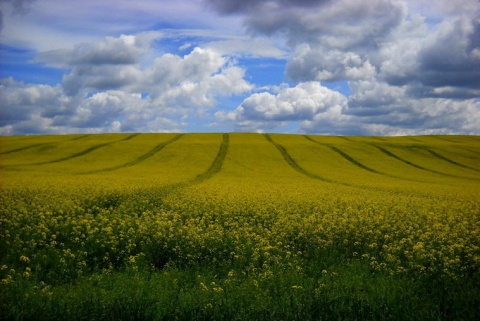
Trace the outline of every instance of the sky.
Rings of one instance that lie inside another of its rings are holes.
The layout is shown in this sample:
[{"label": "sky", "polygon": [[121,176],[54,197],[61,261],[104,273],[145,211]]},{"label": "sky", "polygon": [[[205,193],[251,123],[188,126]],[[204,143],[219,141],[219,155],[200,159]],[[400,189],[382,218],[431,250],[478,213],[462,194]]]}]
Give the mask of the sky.
[{"label": "sky", "polygon": [[130,132],[266,132],[335,135],[385,135],[480,134],[480,0],[270,0],[86,0],[78,1],[56,0],[0,0],[0,135]]}]

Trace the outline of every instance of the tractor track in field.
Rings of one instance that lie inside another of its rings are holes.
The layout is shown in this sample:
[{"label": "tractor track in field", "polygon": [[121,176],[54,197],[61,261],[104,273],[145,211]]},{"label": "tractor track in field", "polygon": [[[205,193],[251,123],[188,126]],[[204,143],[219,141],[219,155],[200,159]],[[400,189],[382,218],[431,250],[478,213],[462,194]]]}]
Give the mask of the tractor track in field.
[{"label": "tractor track in field", "polygon": [[[182,189],[187,188],[191,186],[199,184],[204,182],[212,177],[220,171],[222,167],[228,151],[229,141],[229,133],[224,133],[222,138],[222,142],[220,145],[219,150],[213,161],[208,169],[192,178],[184,181],[179,182],[156,187],[154,190],[150,190],[153,198],[154,196],[157,200],[156,202],[159,207],[161,203],[165,207],[165,199],[170,195],[177,192]],[[173,138],[168,141],[163,144],[167,145],[166,143],[171,143],[183,136],[185,134],[179,134]]]},{"label": "tractor track in field", "polygon": [[[424,151],[430,154],[435,158],[440,160],[445,161],[451,164],[465,169],[472,170],[478,172],[480,172],[480,170],[476,168],[465,165],[457,162],[453,160],[442,155],[428,147],[427,146],[415,144],[416,145],[410,145],[405,147],[407,148],[418,153],[420,151]],[[464,178],[463,176],[454,176],[450,174],[445,174],[450,176]],[[446,173],[441,173],[444,174]]]},{"label": "tractor track in field", "polygon": [[345,159],[353,164],[358,167],[373,173],[390,176],[389,175],[382,173],[363,164],[359,162],[353,158],[349,155],[339,149],[335,147],[330,145],[325,145],[329,148],[341,156]]},{"label": "tractor track in field", "polygon": [[396,155],[388,150],[384,148],[374,144],[369,144],[372,146],[378,149],[379,151],[388,156],[404,163],[411,166],[421,170],[432,172],[438,174],[443,174],[432,170],[431,170],[404,159]]},{"label": "tractor track in field", "polygon": [[[392,193],[402,195],[410,195],[409,193],[404,191],[391,189],[392,188],[377,186],[371,186],[349,183],[338,181],[331,179],[325,178],[310,172],[305,169],[298,164],[291,156],[285,148],[281,145],[273,141],[273,140],[269,134],[264,134],[266,140],[276,147],[283,157],[286,162],[291,167],[296,171],[310,178],[324,182],[335,184],[357,189]],[[417,193],[416,196],[426,197],[428,198],[429,196],[425,194]],[[392,177],[404,180],[410,180],[410,179],[393,176]],[[422,181],[412,180],[418,183],[423,183]]]},{"label": "tractor track in field", "polygon": [[375,147],[376,148],[384,154],[388,156],[418,169],[436,174],[444,176],[458,178],[462,179],[477,180],[477,179],[459,176],[449,174],[438,171],[424,167],[415,163],[409,161],[401,157],[382,147],[375,144],[370,144],[370,145]]},{"label": "tractor track in field", "polygon": [[[164,186],[162,189],[164,190],[164,196],[178,189],[201,183],[207,180],[220,171],[228,151],[229,141],[229,133],[224,133],[222,137],[222,142],[219,148],[219,150],[214,160],[209,168],[204,172],[199,174],[193,178],[185,181]],[[80,174],[87,174],[111,171],[136,165],[159,152],[168,145],[176,141],[186,134],[179,134],[169,140],[156,146],[146,154],[142,155],[133,161],[115,167],[82,173]]]},{"label": "tractor track in field", "polygon": [[191,179],[176,183],[166,185],[161,187],[161,188],[157,195],[160,199],[164,198],[180,189],[199,184],[204,182],[212,177],[220,171],[222,167],[226,156],[228,152],[229,140],[229,133],[224,133],[222,137],[222,142],[219,148],[219,150],[214,160],[208,169]]},{"label": "tractor track in field", "polygon": [[[333,146],[316,141],[307,135],[303,135],[303,137],[310,141],[315,143],[329,148],[337,153],[345,159],[357,166],[361,168],[370,172],[398,179],[416,182],[422,182],[421,180],[408,178],[389,174],[381,172],[366,166],[359,162],[354,159],[350,156],[339,149]],[[432,169],[426,168],[402,158],[396,155],[385,148],[381,147],[374,143],[365,143],[375,147],[384,154],[390,157],[409,165],[421,170],[444,176],[462,179],[475,180],[479,179],[473,178],[453,175],[437,171]],[[413,147],[418,148],[427,149],[418,146]]]},{"label": "tractor track in field", "polygon": [[2,152],[1,151],[0,155],[3,155],[17,152],[27,150],[32,148],[39,147],[47,145],[53,145],[57,143],[41,143],[39,144],[34,144],[19,148]]},{"label": "tractor track in field", "polygon": [[446,157],[430,149],[425,147],[424,149],[423,147],[421,148],[427,151],[435,157],[437,158],[445,161],[459,167],[475,171],[480,172],[480,170],[457,162]]},{"label": "tractor track in field", "polygon": [[273,145],[280,153],[288,165],[294,169],[296,171],[308,177],[325,182],[331,183],[342,184],[344,184],[315,174],[308,171],[299,165],[291,156],[283,146],[273,141],[273,140],[269,134],[264,134],[265,139]]},{"label": "tractor track in field", "polygon": [[[2,152],[0,152],[0,155],[3,155],[21,151],[27,150],[32,148],[44,146],[49,145],[54,145],[60,143],[58,142],[48,142],[50,143],[46,143],[34,144],[19,148]],[[87,137],[91,135],[88,134],[77,137],[72,138],[74,139],[67,140],[70,141],[74,141],[82,139]]]},{"label": "tractor track in field", "polygon": [[333,151],[340,155],[340,156],[354,165],[358,167],[373,173],[394,177],[394,176],[389,175],[376,170],[369,167],[359,162],[349,155],[336,147],[329,144],[320,143],[320,142],[314,140],[310,137],[306,135],[303,135],[303,137],[310,141],[320,145],[325,146],[329,148]]},{"label": "tractor track in field", "polygon": [[[334,136],[342,139],[343,139],[350,142],[354,142],[351,138],[344,136]],[[306,136],[305,134],[304,136]]]},{"label": "tractor track in field", "polygon": [[118,166],[111,167],[98,170],[84,172],[80,174],[88,174],[104,172],[112,171],[117,170],[123,168],[134,166],[140,163],[153,156],[162,150],[167,146],[176,141],[185,135],[186,134],[178,134],[166,142],[163,142],[157,145],[149,151],[133,160]]},{"label": "tractor track in field", "polygon": [[65,161],[82,156],[83,156],[92,152],[96,150],[119,142],[124,141],[131,139],[140,134],[132,134],[125,138],[116,141],[95,145],[77,153],[69,156],[58,159],[51,161],[37,163],[33,164],[28,164],[31,165],[38,165],[51,164]]},{"label": "tractor track in field", "polygon": [[224,161],[228,151],[229,141],[229,133],[224,133],[222,138],[222,142],[216,157],[210,167],[204,172],[198,175],[194,178],[184,183],[186,187],[188,186],[201,183],[206,180],[210,179],[210,178],[221,170]]},{"label": "tractor track in field", "polygon": [[[57,163],[65,161],[82,156],[83,156],[96,150],[104,147],[110,145],[123,141],[125,141],[131,139],[140,134],[135,134],[129,135],[129,136],[120,140],[95,145],[88,148],[84,150],[69,156],[60,158],[55,160],[35,163],[30,164],[12,165],[3,166],[9,168],[13,167],[26,166],[33,166],[51,164]],[[41,145],[46,145],[51,143],[47,143],[45,144],[38,144]]]},{"label": "tractor track in field", "polygon": [[135,137],[140,135],[140,133],[132,133],[132,134],[125,138],[125,139],[119,141],[126,141],[130,140]]},{"label": "tractor track in field", "polygon": [[[395,178],[413,181],[418,181],[415,180],[397,176],[384,173],[371,168],[359,162],[352,157],[336,147],[329,144],[322,143],[314,140],[310,137],[304,134],[303,137],[310,141],[329,148],[337,153],[345,159],[355,165],[361,168],[370,172]],[[396,159],[404,163],[422,170],[441,175],[451,177],[463,179],[476,180],[478,179],[468,177],[453,175],[445,173],[424,167],[404,159],[381,147],[374,143],[366,143],[375,147],[384,154],[388,156]],[[424,150],[428,152],[438,159],[441,159],[450,163],[457,166],[468,169],[478,171],[478,170],[456,162],[445,157],[426,147],[415,145],[414,144],[413,148]]]},{"label": "tractor track in field", "polygon": [[83,135],[80,136],[76,137],[75,137],[71,139],[70,140],[70,141],[74,141],[81,140],[81,139],[89,137],[91,134],[87,134]]},{"label": "tractor track in field", "polygon": [[[285,147],[273,141],[271,137],[267,134],[265,134],[266,139],[271,143],[279,150],[282,155],[284,159],[291,167],[297,171],[309,177],[326,182],[344,185],[344,186],[357,187],[363,187],[355,185],[326,178],[310,172],[305,169],[298,164],[291,156],[287,151]],[[321,143],[314,140],[307,135],[303,135],[303,137],[310,141],[329,148],[340,155],[342,157],[356,166],[365,170],[378,174],[396,178],[405,179],[398,177],[382,173],[368,167],[360,163],[342,151],[335,147],[330,145]]]}]

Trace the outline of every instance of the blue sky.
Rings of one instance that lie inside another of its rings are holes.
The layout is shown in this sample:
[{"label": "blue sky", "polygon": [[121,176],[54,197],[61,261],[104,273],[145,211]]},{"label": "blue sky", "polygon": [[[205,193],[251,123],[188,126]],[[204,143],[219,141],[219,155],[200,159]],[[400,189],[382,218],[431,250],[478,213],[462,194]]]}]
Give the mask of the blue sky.
[{"label": "blue sky", "polygon": [[262,0],[137,0],[70,1],[58,0],[0,0],[0,135],[124,132],[226,132],[233,131],[301,133],[339,135],[377,135],[480,134],[480,6],[477,0]]}]

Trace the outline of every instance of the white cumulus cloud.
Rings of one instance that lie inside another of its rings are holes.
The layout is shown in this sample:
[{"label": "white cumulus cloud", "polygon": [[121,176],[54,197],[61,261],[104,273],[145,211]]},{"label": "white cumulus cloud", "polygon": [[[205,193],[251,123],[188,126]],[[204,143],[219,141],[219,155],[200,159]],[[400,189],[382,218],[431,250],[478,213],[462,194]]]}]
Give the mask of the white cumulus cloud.
[{"label": "white cumulus cloud", "polygon": [[[62,63],[67,72],[61,84],[55,86],[31,84],[16,81],[12,78],[2,81],[0,89],[2,94],[0,98],[2,119],[0,125],[0,132],[4,134],[73,132],[96,132],[116,130],[125,131],[151,131],[182,130],[186,118],[204,114],[206,110],[216,106],[218,98],[241,94],[252,89],[252,85],[244,79],[245,71],[232,60],[212,49],[196,47],[187,55],[162,54],[148,61],[150,42],[156,38],[151,35],[141,34],[128,36],[123,34],[117,38],[109,37],[97,43],[82,44],[72,48]],[[54,56],[50,53],[40,57],[46,61]]]},{"label": "white cumulus cloud", "polygon": [[273,124],[278,124],[285,121],[299,121],[311,119],[320,114],[330,114],[334,110],[341,110],[345,108],[347,100],[346,97],[339,93],[322,86],[319,82],[303,82],[294,87],[280,87],[278,92],[273,94],[268,92],[255,93],[245,99],[234,111],[227,113],[217,112],[217,118],[232,121],[240,128],[246,124],[250,127],[256,122],[260,125],[270,122]]}]

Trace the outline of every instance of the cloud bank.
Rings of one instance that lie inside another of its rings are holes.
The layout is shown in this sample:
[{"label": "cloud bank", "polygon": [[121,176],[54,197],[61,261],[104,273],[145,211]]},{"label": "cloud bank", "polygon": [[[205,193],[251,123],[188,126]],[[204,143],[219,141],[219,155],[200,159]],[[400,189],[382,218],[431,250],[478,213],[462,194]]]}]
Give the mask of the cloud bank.
[{"label": "cloud bank", "polygon": [[201,117],[202,112],[216,105],[216,99],[220,97],[239,94],[250,90],[253,86],[244,79],[244,70],[229,59],[210,49],[194,48],[189,54],[182,56],[166,53],[155,58],[142,68],[141,62],[148,52],[149,45],[156,37],[142,34],[137,36],[121,36],[117,38],[108,37],[104,41],[93,44],[82,44],[71,50],[57,52],[47,52],[39,57],[48,63],[64,65],[70,71],[62,78],[62,83],[56,86],[22,83],[9,78],[0,83],[0,104],[9,107],[1,109],[0,134],[32,133],[109,132],[126,131],[183,131],[186,121],[190,118]]},{"label": "cloud bank", "polygon": [[[69,31],[60,31],[61,17],[44,30],[37,23],[49,16],[43,11],[49,1],[12,1],[1,2],[4,52],[28,43],[35,56],[28,62],[63,71],[63,76],[56,85],[26,82],[6,73],[0,85],[0,134],[142,131],[189,131],[214,129],[242,131],[281,131],[343,135],[480,134],[480,7],[477,0],[446,1],[380,0],[359,1],[353,0],[248,0],[181,0],[178,5],[193,19],[179,18],[180,25],[176,26],[161,11],[174,14],[174,6],[146,0],[139,1],[135,8],[130,2],[120,1],[109,8],[114,14],[107,17],[104,36],[91,33],[91,27],[73,30],[64,46],[61,41]],[[283,79],[261,86],[255,83],[265,83],[273,64],[283,63]],[[109,0],[95,6],[87,0],[84,5],[99,14],[107,11]],[[265,65],[263,75],[252,76],[251,70],[259,68],[256,62]],[[40,41],[28,34],[36,25]],[[50,32],[52,39],[46,49],[43,41]],[[72,18],[75,13],[63,7],[65,16]],[[13,17],[26,19],[22,27]],[[134,18],[143,13],[145,20]],[[129,10],[133,13],[126,25]],[[157,21],[169,22],[167,27]]]},{"label": "cloud bank", "polygon": [[[440,22],[431,22],[419,12],[409,12],[412,3],[404,1],[375,0],[364,2],[351,0],[329,1],[233,1],[211,0],[210,4],[221,14],[238,14],[244,17],[245,26],[251,34],[272,35],[282,35],[293,52],[287,59],[285,74],[297,85],[283,89],[278,94],[256,93],[245,99],[239,107],[230,113],[218,113],[217,118],[231,120],[238,129],[260,130],[264,128],[279,126],[279,121],[300,121],[299,132],[330,134],[396,135],[407,134],[457,133],[480,134],[480,8],[477,1],[463,1],[462,5],[454,6],[449,2],[438,1],[436,17]],[[319,99],[329,108],[319,109],[309,109],[311,98],[315,101],[315,93],[303,89],[315,87],[317,94],[324,84],[343,81],[349,85],[350,97],[344,97],[342,104],[330,103],[331,94]],[[285,108],[287,101],[292,101],[291,108]],[[301,103],[303,108],[293,107]],[[302,113],[307,108],[311,113]]]}]

